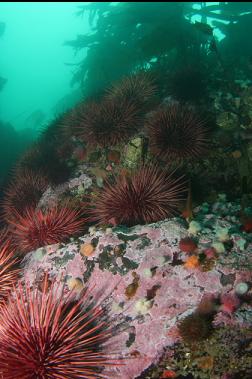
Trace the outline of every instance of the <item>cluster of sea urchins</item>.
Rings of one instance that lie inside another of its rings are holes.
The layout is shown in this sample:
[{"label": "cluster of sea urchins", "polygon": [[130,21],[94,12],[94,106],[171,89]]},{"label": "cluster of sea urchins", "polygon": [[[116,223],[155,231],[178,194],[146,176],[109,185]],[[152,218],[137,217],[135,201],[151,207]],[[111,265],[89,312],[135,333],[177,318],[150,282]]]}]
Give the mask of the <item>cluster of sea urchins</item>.
[{"label": "cluster of sea urchins", "polygon": [[[51,179],[34,170],[45,163],[48,168],[51,164],[44,157],[46,152],[56,150],[51,148],[57,141],[62,126],[81,141],[91,146],[106,148],[116,145],[122,142],[127,143],[130,137],[136,134],[143,123],[143,105],[152,100],[156,92],[156,87],[152,78],[145,73],[132,75],[113,86],[106,93],[102,100],[98,102],[85,102],[77,105],[74,109],[53,122],[50,128],[43,132],[39,143],[33,146],[28,155],[23,157],[19,165],[19,173],[6,192],[3,207],[5,219],[10,225],[10,229],[17,247],[23,252],[29,251],[45,245],[63,241],[83,230],[83,219],[80,211],[66,207],[44,211],[36,208],[39,200]],[[139,168],[126,177],[119,175],[113,182],[105,181],[104,185],[91,205],[91,221],[101,224],[107,223],[133,225],[154,222],[173,216],[180,202],[183,198],[185,190],[184,182],[172,173],[155,165],[151,164]],[[206,151],[208,142],[208,134],[205,123],[193,109],[176,104],[161,106],[156,110],[146,115],[146,130],[151,153],[164,161],[179,161],[189,158],[200,157]],[[65,140],[61,136],[60,143]]]},{"label": "cluster of sea urchins", "polygon": [[84,290],[80,295],[80,300],[74,299],[72,294],[63,296],[63,290],[57,285],[48,281],[47,275],[42,285],[42,291],[36,290],[31,290],[28,284],[23,287],[19,284],[8,301],[2,306],[0,316],[0,377],[7,379],[52,379],[107,378],[106,368],[115,364],[116,360],[112,358],[111,353],[103,347],[113,334],[113,327],[109,321],[106,310],[99,304],[94,304],[89,300],[90,296],[89,290]]},{"label": "cluster of sea urchins", "polygon": [[65,119],[64,123],[66,134],[74,136],[85,143],[94,148],[98,147],[105,148],[122,143],[127,143],[130,138],[137,133],[143,125],[143,116],[146,110],[146,106],[151,102],[156,92],[156,87],[152,78],[147,73],[138,73],[125,78],[120,81],[107,90],[104,97],[98,101],[86,101],[81,103],[74,108]]},{"label": "cluster of sea urchins", "polygon": [[[0,377],[7,379],[48,379],[107,378],[105,368],[115,363],[104,350],[104,345],[113,334],[113,330],[102,307],[90,302],[88,290],[83,292],[78,301],[61,295],[53,283],[50,287],[46,277],[42,290],[31,290],[27,283],[22,287],[20,283],[10,297],[9,294],[18,277],[17,261],[11,248],[11,242],[6,239],[0,250],[0,306]],[[3,205],[4,215],[14,245],[18,252],[25,253],[47,245],[62,242],[82,232],[86,221],[83,216],[83,211],[66,205],[45,210],[37,207],[41,196],[50,183],[57,184],[66,179],[69,172],[65,157],[68,152],[69,145],[66,140],[65,149],[55,148],[60,130],[59,123],[72,136],[92,147],[108,148],[121,143],[127,143],[131,137],[138,133],[143,124],[144,115],[156,92],[156,88],[151,78],[143,73],[139,75],[132,75],[110,89],[101,101],[83,103],[77,106],[66,116],[53,124],[50,130],[44,132],[40,140],[20,161],[16,177],[6,192]],[[91,201],[89,212],[89,221],[100,224],[125,225],[129,226],[156,222],[174,215],[181,201],[186,196],[186,186],[185,179],[175,171],[164,169],[155,164],[143,165],[126,175],[116,175],[112,181],[106,180],[103,187]],[[146,116],[146,129],[152,154],[165,161],[180,160],[200,157],[206,150],[208,141],[205,123],[191,108],[175,104],[161,107]],[[200,321],[191,317],[180,324],[181,333],[186,339],[188,329],[190,337],[198,334],[194,321]],[[202,321],[202,335],[206,335],[208,331]],[[63,136],[59,142],[65,142]]]},{"label": "cluster of sea urchins", "polygon": [[91,210],[91,220],[103,224],[122,224],[130,226],[138,224],[155,222],[171,216],[175,213],[178,205],[183,198],[185,189],[185,182],[182,177],[176,177],[176,173],[161,169],[156,165],[145,165],[128,176],[119,176],[113,183],[107,181],[95,200],[94,206]]},{"label": "cluster of sea urchins", "polygon": [[171,162],[175,160],[180,162],[186,159],[193,159],[201,157],[207,152],[209,142],[208,137],[209,133],[204,119],[202,119],[194,109],[187,106],[180,105],[177,103],[173,103],[169,105],[162,106],[157,110],[152,112],[146,119],[146,129],[149,140],[150,149],[153,154],[162,160]]}]

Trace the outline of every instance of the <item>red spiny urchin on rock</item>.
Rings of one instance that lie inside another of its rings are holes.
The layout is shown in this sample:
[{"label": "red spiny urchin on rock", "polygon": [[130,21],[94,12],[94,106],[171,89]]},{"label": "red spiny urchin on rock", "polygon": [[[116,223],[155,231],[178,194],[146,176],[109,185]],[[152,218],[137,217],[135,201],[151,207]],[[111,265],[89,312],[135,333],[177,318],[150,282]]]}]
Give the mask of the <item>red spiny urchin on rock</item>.
[{"label": "red spiny urchin on rock", "polygon": [[55,207],[45,211],[40,210],[42,209],[27,208],[23,214],[17,213],[16,212],[14,221],[10,220],[11,230],[17,249],[23,252],[28,252],[43,246],[63,242],[69,238],[82,232],[84,228],[84,219],[81,211],[67,207],[59,208]]},{"label": "red spiny urchin on rock", "polygon": [[185,183],[181,177],[177,178],[174,173],[163,170],[154,165],[144,166],[128,177],[118,177],[114,183],[106,182],[103,189],[101,189],[94,201],[94,207],[91,211],[91,217],[92,221],[104,224],[124,224],[130,226],[138,224],[149,223],[155,222],[170,217],[175,213],[177,208],[185,193]]},{"label": "red spiny urchin on rock", "polygon": [[[126,100],[120,102],[116,100],[109,100],[98,103],[93,102],[81,104],[75,108],[72,112],[70,127],[74,135],[91,146],[94,147],[98,146],[103,147],[113,146],[122,142],[127,142],[130,137],[136,133],[141,123],[141,117],[139,117],[139,112],[137,107],[131,102]],[[66,125],[66,129],[70,126]]]},{"label": "red spiny urchin on rock", "polygon": [[[65,141],[58,140],[56,143],[53,138],[51,141],[42,139],[32,145],[23,155],[18,162],[17,167],[17,171],[21,173],[26,169],[36,172],[38,171],[48,178],[49,182],[54,185],[57,185],[67,181],[71,173],[71,169],[67,163],[66,158],[66,149],[69,154],[70,159],[72,152],[68,145],[67,150],[66,148]],[[59,150],[65,150],[64,152]]]},{"label": "red spiny urchin on rock", "polygon": [[33,171],[24,169],[20,172],[16,174],[15,178],[10,183],[5,193],[2,206],[4,219],[13,219],[15,211],[21,214],[28,206],[32,207],[36,207],[42,195],[46,189],[48,185],[48,181],[46,177],[38,172],[33,172]]},{"label": "red spiny urchin on rock", "polygon": [[126,100],[138,105],[141,109],[145,105],[149,103],[153,99],[157,92],[157,87],[154,82],[154,78],[150,74],[146,72],[139,72],[141,73],[134,74],[124,78],[119,82],[112,86],[107,92],[106,99],[117,99],[121,101],[125,101]]},{"label": "red spiny urchin on rock", "polygon": [[19,270],[17,266],[18,264],[18,260],[15,256],[10,243],[5,241],[1,239],[0,244],[0,306],[6,301],[8,297],[10,292],[13,288],[18,279],[19,274]]},{"label": "red spiny urchin on rock", "polygon": [[0,317],[0,376],[6,379],[49,379],[69,378],[73,379],[86,378],[106,378],[105,369],[116,364],[116,360],[111,358],[111,353],[106,350],[104,346],[113,334],[113,328],[109,322],[107,313],[101,305],[95,305],[89,301],[90,294],[88,290],[82,292],[78,301],[73,299],[72,295],[63,297],[59,292],[60,288],[53,283],[49,286],[45,278],[42,288],[42,292],[36,290],[32,292],[27,283],[23,289],[20,283],[9,301],[3,306]]},{"label": "red spiny urchin on rock", "polygon": [[69,113],[68,110],[60,115],[51,120],[50,123],[44,126],[40,129],[39,141],[43,143],[49,142],[58,143],[59,140],[65,139],[62,126],[67,118]]},{"label": "red spiny urchin on rock", "polygon": [[163,160],[168,161],[189,159],[201,157],[207,152],[208,144],[208,130],[203,119],[191,108],[177,104],[173,104],[165,107],[161,107],[156,111],[149,115],[146,121],[146,128],[149,139],[150,149],[153,154]]}]

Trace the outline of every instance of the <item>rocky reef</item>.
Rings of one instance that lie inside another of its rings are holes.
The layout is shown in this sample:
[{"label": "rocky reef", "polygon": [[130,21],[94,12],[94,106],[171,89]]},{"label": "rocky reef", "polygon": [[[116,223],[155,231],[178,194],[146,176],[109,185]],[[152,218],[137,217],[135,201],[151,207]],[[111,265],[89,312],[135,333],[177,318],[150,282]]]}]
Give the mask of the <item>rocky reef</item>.
[{"label": "rocky reef", "polygon": [[[150,3],[145,11],[135,3],[101,3],[79,6],[79,15],[88,12],[91,25],[97,17],[96,34],[81,36],[67,43],[77,51],[88,47],[87,57],[78,67],[73,81],[83,86],[83,98],[44,127],[38,139],[19,159],[11,177],[3,191],[0,212],[0,375],[5,379],[107,378],[138,379],[251,379],[252,271],[252,183],[251,179],[252,125],[251,58],[246,56],[237,66],[224,60],[212,26],[203,22],[190,23],[184,16],[192,7]],[[201,12],[215,12],[216,8],[232,9],[231,2],[224,5],[201,7]],[[126,66],[118,66],[114,55],[121,56],[131,49]],[[104,37],[106,44],[114,41],[114,54],[108,49],[104,54]],[[164,9],[176,9],[173,21]],[[101,65],[110,75],[106,78],[99,74]],[[143,26],[148,28],[154,22],[153,31],[147,35]],[[139,38],[135,46],[131,41],[139,32]],[[104,25],[111,21],[105,34]],[[153,20],[153,9],[159,9]],[[163,41],[164,33],[170,37]],[[123,33],[116,33],[123,26]]]},{"label": "rocky reef", "polygon": [[[216,334],[224,327],[250,328],[252,319],[252,272],[252,235],[241,230],[238,216],[240,209],[239,203],[229,203],[224,195],[220,195],[213,205],[205,203],[194,210],[195,218],[189,224],[182,218],[174,218],[147,225],[139,225],[130,228],[123,226],[100,228],[90,227],[89,232],[81,237],[74,239],[69,244],[59,244],[43,247],[26,255],[24,262],[24,278],[33,286],[40,286],[45,274],[49,274],[49,280],[64,283],[66,291],[73,291],[78,295],[86,285],[92,287],[92,296],[108,306],[110,315],[114,322],[123,325],[123,329],[119,329],[111,342],[124,358],[123,364],[113,369],[113,376],[127,379],[140,378],[165,378],[174,376],[165,376],[168,371],[163,364],[155,366],[169,349],[169,363],[175,376],[182,372],[181,365],[185,364],[183,356],[179,353],[183,339],[179,326],[181,321],[194,314],[204,299],[215,298],[216,304],[212,324]],[[91,183],[83,174],[74,180],[76,185]],[[203,368],[204,378],[209,376],[215,363]],[[44,206],[52,201],[54,195],[49,196],[47,192],[43,198]],[[158,368],[152,370],[151,377],[147,369],[153,365]],[[221,376],[228,368],[228,361],[223,366]],[[210,359],[215,362],[216,358],[209,352]],[[68,187],[72,186],[73,180],[68,183]]]}]

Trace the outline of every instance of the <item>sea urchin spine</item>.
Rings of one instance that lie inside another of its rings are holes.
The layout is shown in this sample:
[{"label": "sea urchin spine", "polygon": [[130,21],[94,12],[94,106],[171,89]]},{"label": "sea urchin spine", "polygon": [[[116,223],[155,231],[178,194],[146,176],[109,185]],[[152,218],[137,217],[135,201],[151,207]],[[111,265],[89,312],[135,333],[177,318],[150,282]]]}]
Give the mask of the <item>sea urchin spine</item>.
[{"label": "sea urchin spine", "polygon": [[12,228],[11,231],[13,238],[18,249],[23,252],[28,252],[43,246],[63,242],[67,239],[83,231],[84,225],[84,219],[81,211],[65,207],[60,208],[55,207],[49,210],[43,211],[40,209],[27,208],[23,214],[16,213],[15,220],[10,222]]},{"label": "sea urchin spine", "polygon": [[36,173],[29,169],[25,169],[21,172],[17,172],[14,178],[10,183],[5,193],[2,205],[3,211],[3,215],[5,220],[13,218],[15,212],[22,213],[26,207],[30,206],[36,207],[42,195],[46,189],[49,184],[47,178],[38,172]]},{"label": "sea urchin spine", "polygon": [[107,181],[95,200],[94,207],[91,211],[91,217],[92,221],[102,224],[122,224],[130,226],[138,224],[155,222],[170,217],[175,213],[177,208],[185,193],[185,182],[181,178],[176,178],[173,172],[168,172],[159,168],[156,165],[144,166],[128,177],[120,176],[112,183]]},{"label": "sea urchin spine", "polygon": [[138,108],[131,102],[126,100],[120,102],[116,99],[114,100],[103,100],[102,102],[98,103],[93,102],[81,104],[72,111],[70,128],[76,137],[85,142],[90,146],[95,147],[99,146],[104,147],[113,146],[122,142],[127,142],[130,137],[136,133],[140,125],[141,119],[139,116]]},{"label": "sea urchin spine", "polygon": [[107,93],[106,98],[111,100],[116,99],[122,102],[126,100],[131,102],[135,104],[141,111],[145,109],[147,105],[153,101],[155,96],[157,92],[157,87],[155,83],[154,78],[150,73],[146,72],[139,72],[139,73],[128,76],[124,78],[119,82],[114,85],[108,89]]},{"label": "sea urchin spine", "polygon": [[15,258],[14,253],[11,247],[9,242],[1,242],[0,253],[0,306],[6,301],[8,297],[10,292],[13,288],[18,279],[19,274],[19,270],[17,266],[18,262],[17,258]]},{"label": "sea urchin spine", "polygon": [[53,283],[48,287],[46,277],[43,284],[42,293],[38,290],[31,290],[27,283],[24,288],[19,283],[8,303],[4,304],[0,317],[0,377],[7,379],[78,379],[82,378],[89,379],[108,378],[104,370],[108,366],[116,365],[116,361],[112,359],[110,354],[105,351],[104,345],[111,337],[113,328],[107,320],[106,312],[102,306],[91,303],[89,290],[84,290],[79,300],[71,299],[72,293],[65,297],[58,286]]},{"label": "sea urchin spine", "polygon": [[161,107],[156,111],[150,114],[146,121],[146,129],[150,144],[150,149],[154,156],[156,156],[162,160],[171,162],[175,160],[180,161],[187,159],[193,159],[201,157],[207,152],[209,143],[208,136],[209,132],[203,119],[191,108],[177,104],[173,104],[165,107]]}]

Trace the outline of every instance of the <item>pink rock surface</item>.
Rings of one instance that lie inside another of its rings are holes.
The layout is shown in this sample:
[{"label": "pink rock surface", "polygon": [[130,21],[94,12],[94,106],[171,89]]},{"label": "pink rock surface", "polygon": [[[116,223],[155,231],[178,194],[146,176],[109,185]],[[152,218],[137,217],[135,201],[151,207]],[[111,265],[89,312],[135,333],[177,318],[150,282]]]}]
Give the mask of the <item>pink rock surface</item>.
[{"label": "pink rock surface", "polygon": [[[178,337],[176,322],[194,311],[204,294],[208,295],[222,293],[234,285],[226,285],[225,290],[221,281],[222,274],[234,274],[234,283],[241,279],[252,280],[251,272],[240,272],[221,266],[216,265],[211,271],[203,272],[200,268],[186,269],[183,264],[187,255],[179,251],[179,240],[187,235],[187,230],[174,220],[170,220],[147,226],[139,226],[130,229],[124,228],[115,228],[110,234],[97,230],[93,236],[87,235],[69,244],[57,248],[49,246],[32,253],[27,257],[24,274],[26,280],[33,283],[42,272],[48,271],[51,277],[62,278],[66,277],[80,278],[92,288],[93,295],[100,301],[107,301],[111,306],[111,317],[116,320],[120,318],[127,319],[125,331],[118,334],[112,346],[117,348],[126,358],[125,364],[114,369],[113,378],[134,379],[153,363],[157,361],[166,346],[174,344]],[[80,247],[83,242],[94,243],[95,240],[95,253],[87,258],[80,255]],[[138,286],[130,297],[126,290],[137,276]],[[225,319],[221,312],[218,317]]]}]

